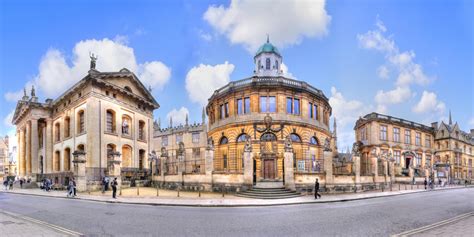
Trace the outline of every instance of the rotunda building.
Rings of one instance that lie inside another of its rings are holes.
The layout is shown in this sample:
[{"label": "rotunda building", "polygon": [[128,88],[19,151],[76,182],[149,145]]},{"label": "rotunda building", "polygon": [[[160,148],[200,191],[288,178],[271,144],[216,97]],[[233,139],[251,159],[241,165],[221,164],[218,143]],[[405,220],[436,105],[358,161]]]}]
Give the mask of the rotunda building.
[{"label": "rotunda building", "polygon": [[[290,78],[285,76],[281,68],[283,58],[277,48],[268,41],[260,47],[254,57],[255,68],[253,76],[245,79],[234,81],[215,91],[208,101],[206,111],[209,121],[208,126],[208,139],[213,148],[213,177],[214,183],[224,183],[231,186],[238,186],[272,182],[279,183],[291,180],[296,186],[306,184],[316,176],[320,176],[324,179],[324,165],[323,148],[334,144],[333,135],[329,128],[329,121],[332,110],[327,98],[322,91],[303,81]],[[291,164],[285,163],[285,157],[291,154]],[[250,174],[252,180],[246,180]]]}]

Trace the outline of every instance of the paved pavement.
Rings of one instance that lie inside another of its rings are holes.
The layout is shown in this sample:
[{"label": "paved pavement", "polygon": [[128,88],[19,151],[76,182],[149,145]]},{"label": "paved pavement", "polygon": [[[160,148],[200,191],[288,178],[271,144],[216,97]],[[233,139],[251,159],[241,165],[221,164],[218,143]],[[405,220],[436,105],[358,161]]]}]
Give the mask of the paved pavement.
[{"label": "paved pavement", "polygon": [[445,236],[470,237],[474,236],[474,212],[469,213],[465,214],[452,218],[436,223],[426,226],[405,232],[395,236],[407,236],[422,237]]},{"label": "paved pavement", "polygon": [[[156,189],[152,188],[140,188],[139,192],[141,196],[136,196],[137,192],[135,188],[122,191],[124,195],[112,200],[110,192],[103,195],[99,192],[91,193],[93,194],[82,193],[75,198],[83,200],[116,203],[122,203],[148,205],[177,206],[193,206],[212,207],[261,206],[288,205],[350,201],[374,198],[378,198],[397,195],[402,195],[423,192],[434,192],[451,189],[466,188],[463,186],[450,186],[443,188],[437,188],[433,191],[427,191],[423,189],[403,189],[395,191],[354,193],[325,195],[320,199],[315,200],[311,194],[295,198],[267,200],[257,199],[243,198],[232,195],[226,195],[223,198],[221,194],[213,193],[206,193],[200,198],[196,192],[180,192],[180,196],[177,198],[177,191],[163,190],[159,190],[160,196],[156,197]],[[66,191],[56,191],[46,192],[39,189],[16,189],[8,192],[18,194],[22,194],[66,198]],[[472,189],[474,186],[468,186]]]},{"label": "paved pavement", "polygon": [[408,195],[402,195],[346,202],[324,203],[316,203],[304,205],[257,207],[186,207],[135,205],[115,203],[108,203],[74,199],[56,198],[0,193],[0,209],[24,215],[91,236],[224,236],[383,236],[393,235],[435,223],[470,212],[474,212],[474,188],[454,189],[433,192],[421,192]]},{"label": "paved pavement", "polygon": [[52,225],[38,220],[23,216],[18,215],[14,213],[4,212],[6,211],[0,211],[0,222],[1,236],[4,237],[34,236],[54,237],[59,236],[79,236],[82,234],[68,230],[64,228]]}]

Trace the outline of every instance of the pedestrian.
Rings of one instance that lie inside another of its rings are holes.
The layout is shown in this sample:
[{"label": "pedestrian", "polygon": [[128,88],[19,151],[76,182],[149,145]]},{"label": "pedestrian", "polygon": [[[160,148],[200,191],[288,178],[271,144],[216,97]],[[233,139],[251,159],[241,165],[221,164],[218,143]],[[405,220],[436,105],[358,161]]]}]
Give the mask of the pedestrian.
[{"label": "pedestrian", "polygon": [[76,197],[76,183],[74,178],[72,178],[73,196]]},{"label": "pedestrian", "polygon": [[13,181],[11,178],[8,183],[9,183],[9,189],[12,190],[13,190]]},{"label": "pedestrian", "polygon": [[108,191],[109,187],[110,180],[109,177],[106,176],[105,179],[105,191]]},{"label": "pedestrian", "polygon": [[8,179],[4,179],[3,183],[4,187],[5,192],[8,188]]},{"label": "pedestrian", "polygon": [[117,184],[117,178],[114,178],[114,179],[111,184],[113,192],[112,195],[115,200],[116,198],[116,194],[118,182]]},{"label": "pedestrian", "polygon": [[441,186],[442,182],[440,178],[438,180],[439,186]]},{"label": "pedestrian", "polygon": [[416,181],[414,176],[412,182],[413,185],[416,184]]},{"label": "pedestrian", "polygon": [[102,177],[102,193],[105,193],[106,186],[106,182],[105,177]]},{"label": "pedestrian", "polygon": [[71,179],[68,183],[68,187],[67,188],[68,192],[67,193],[67,197],[72,197],[73,195],[73,183]]},{"label": "pedestrian", "polygon": [[319,189],[319,184],[318,179],[316,179],[315,184],[314,192],[315,198],[316,200],[318,197],[321,198],[321,195],[318,193]]},{"label": "pedestrian", "polygon": [[20,179],[20,187],[22,190],[23,180],[23,179]]},{"label": "pedestrian", "polygon": [[424,185],[425,191],[427,188],[427,183],[428,185],[427,180],[425,177],[424,181]]}]

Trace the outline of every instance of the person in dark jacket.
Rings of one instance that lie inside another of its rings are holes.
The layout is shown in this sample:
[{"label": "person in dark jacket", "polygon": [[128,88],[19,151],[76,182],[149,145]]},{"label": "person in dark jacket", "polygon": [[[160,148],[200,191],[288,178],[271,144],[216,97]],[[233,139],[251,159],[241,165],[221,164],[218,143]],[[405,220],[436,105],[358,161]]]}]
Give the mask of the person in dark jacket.
[{"label": "person in dark jacket", "polygon": [[427,188],[427,183],[428,185],[427,180],[425,177],[424,181],[424,185],[425,191]]},{"label": "person in dark jacket", "polygon": [[76,194],[76,183],[74,178],[72,178],[73,195],[75,198]]},{"label": "person in dark jacket", "polygon": [[321,198],[321,195],[318,193],[319,189],[319,182],[317,178],[315,182],[315,187],[314,191],[315,199],[319,198],[317,197]]},{"label": "person in dark jacket", "polygon": [[23,179],[20,179],[20,187],[22,190],[23,183]]},{"label": "person in dark jacket", "polygon": [[114,178],[114,179],[111,184],[113,192],[112,193],[113,198],[116,199],[116,194],[118,182],[117,183],[117,178]]}]

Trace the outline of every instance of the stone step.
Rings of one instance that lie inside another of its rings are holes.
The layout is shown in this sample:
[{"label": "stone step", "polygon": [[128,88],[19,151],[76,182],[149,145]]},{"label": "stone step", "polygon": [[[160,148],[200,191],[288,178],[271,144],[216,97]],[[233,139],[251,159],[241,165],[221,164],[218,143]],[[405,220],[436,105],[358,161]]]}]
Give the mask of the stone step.
[{"label": "stone step", "polygon": [[281,188],[261,188],[253,187],[253,188],[249,190],[236,193],[236,196],[249,198],[264,199],[278,199],[298,197],[301,196],[301,193],[280,187]]},{"label": "stone step", "polygon": [[244,191],[247,193],[264,194],[268,194],[266,195],[273,194],[279,194],[292,193],[296,193],[296,191],[284,190],[268,191],[251,190]]},{"label": "stone step", "polygon": [[301,195],[297,193],[290,194],[284,195],[256,195],[245,193],[237,193],[234,195],[241,197],[259,199],[280,199],[291,198],[300,197]]}]

